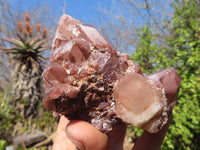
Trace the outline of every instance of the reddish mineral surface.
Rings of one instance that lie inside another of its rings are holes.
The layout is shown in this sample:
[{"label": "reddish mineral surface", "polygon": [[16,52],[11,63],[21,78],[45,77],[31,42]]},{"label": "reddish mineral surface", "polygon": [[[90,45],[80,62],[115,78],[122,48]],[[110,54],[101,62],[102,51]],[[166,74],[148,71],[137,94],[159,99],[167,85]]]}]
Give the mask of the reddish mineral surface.
[{"label": "reddish mineral surface", "polygon": [[45,96],[43,102],[44,106],[55,114],[62,114],[71,119],[80,119],[85,120],[91,123],[103,132],[107,132],[111,131],[113,126],[122,122],[140,127],[152,133],[159,131],[164,126],[168,119],[168,114],[172,109],[176,102],[176,98],[181,80],[177,74],[175,69],[171,68],[149,75],[144,75],[139,66],[132,61],[127,54],[120,54],[93,26],[83,24],[79,21],[74,19],[67,15],[63,15],[59,21],[50,59],[48,66],[44,72],[43,77],[46,89]]}]

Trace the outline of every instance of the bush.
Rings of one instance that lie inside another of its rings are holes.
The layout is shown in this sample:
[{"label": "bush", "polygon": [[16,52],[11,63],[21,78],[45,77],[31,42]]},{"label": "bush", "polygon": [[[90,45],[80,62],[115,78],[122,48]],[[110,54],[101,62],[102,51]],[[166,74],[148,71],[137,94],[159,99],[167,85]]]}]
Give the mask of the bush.
[{"label": "bush", "polygon": [[9,145],[12,141],[12,136],[22,133],[26,131],[30,131],[32,130],[39,129],[46,133],[47,135],[51,135],[54,131],[55,132],[57,121],[56,122],[57,119],[53,116],[51,112],[49,112],[43,108],[42,102],[40,102],[39,106],[40,106],[38,110],[39,110],[39,116],[35,118],[30,119],[26,119],[21,115],[16,113],[15,108],[12,104],[9,103],[10,99],[10,95],[9,91],[0,94],[0,123],[1,121],[0,130],[0,139],[2,139],[8,143]]},{"label": "bush", "polygon": [[165,150],[174,149],[195,150],[200,149],[200,94],[200,85],[199,87],[200,79],[200,21],[200,7],[196,4],[194,0],[178,0],[174,4],[175,13],[173,19],[173,26],[170,31],[171,35],[166,39],[166,44],[164,48],[160,48],[155,39],[155,36],[152,32],[150,27],[144,27],[138,31],[138,35],[139,39],[136,45],[136,51],[130,57],[142,67],[144,72],[148,74],[158,70],[170,67],[173,67],[177,69],[178,73],[182,79],[182,81],[178,98],[178,103],[175,107],[173,111],[173,120],[163,144],[161,149]]},{"label": "bush", "polygon": [[8,143],[4,140],[0,140],[0,150],[4,150],[6,148],[7,144]]}]

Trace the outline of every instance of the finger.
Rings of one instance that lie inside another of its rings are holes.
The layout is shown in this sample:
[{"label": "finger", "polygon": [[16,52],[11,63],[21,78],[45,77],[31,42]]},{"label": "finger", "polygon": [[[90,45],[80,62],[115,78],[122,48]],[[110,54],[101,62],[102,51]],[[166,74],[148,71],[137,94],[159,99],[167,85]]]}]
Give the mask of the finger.
[{"label": "finger", "polygon": [[67,136],[79,149],[84,150],[107,150],[108,148],[108,137],[97,129],[91,124],[84,121],[78,120],[74,120],[76,121],[72,121],[67,125],[66,132]]},{"label": "finger", "polygon": [[69,121],[66,117],[62,116],[61,115],[60,119],[56,133],[54,140],[53,147],[52,149],[55,150],[65,150],[69,149],[71,150],[75,149],[75,145],[68,139],[65,132],[67,124],[69,123]]},{"label": "finger", "polygon": [[172,115],[170,115],[167,123],[159,132],[155,133],[149,133],[146,131],[143,132],[142,136],[138,139],[136,141],[134,145],[133,150],[159,150],[161,146],[165,136],[167,132],[172,119]]}]

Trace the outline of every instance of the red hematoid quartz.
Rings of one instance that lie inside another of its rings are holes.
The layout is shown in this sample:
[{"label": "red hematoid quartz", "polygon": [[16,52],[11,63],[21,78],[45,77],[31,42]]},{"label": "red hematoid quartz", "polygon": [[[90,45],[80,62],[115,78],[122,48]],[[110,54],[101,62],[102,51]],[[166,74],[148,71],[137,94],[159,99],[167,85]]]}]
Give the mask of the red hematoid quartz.
[{"label": "red hematoid quartz", "polygon": [[181,81],[175,69],[171,68],[149,75],[144,75],[139,66],[132,61],[127,54],[120,54],[93,26],[83,24],[79,21],[67,15],[63,15],[58,23],[58,27],[54,41],[51,55],[49,63],[43,74],[44,83],[46,88],[45,95],[43,102],[44,106],[55,114],[62,114],[66,116],[70,119],[80,119],[85,120],[91,123],[103,132],[107,132],[111,131],[113,126],[120,123],[125,123],[140,127],[150,132],[154,133],[158,131],[164,126],[168,119],[168,115],[171,111],[176,102],[176,99]]}]

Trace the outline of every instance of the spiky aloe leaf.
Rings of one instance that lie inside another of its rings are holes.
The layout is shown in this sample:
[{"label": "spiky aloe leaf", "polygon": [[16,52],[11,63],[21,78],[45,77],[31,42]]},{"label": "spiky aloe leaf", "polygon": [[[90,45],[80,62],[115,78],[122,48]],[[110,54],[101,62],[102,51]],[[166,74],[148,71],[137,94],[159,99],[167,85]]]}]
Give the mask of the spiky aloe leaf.
[{"label": "spiky aloe leaf", "polygon": [[16,49],[16,47],[9,47],[11,48],[5,47],[0,47],[0,49],[4,52],[6,52],[11,51]]},{"label": "spiky aloe leaf", "polygon": [[36,61],[40,60],[41,62],[44,58],[40,55],[40,51],[41,52],[45,50],[52,48],[45,43],[50,39],[40,39],[40,37],[27,38],[20,36],[22,35],[17,35],[17,37],[18,39],[7,38],[3,38],[1,39],[8,42],[16,46],[9,48],[2,48],[2,51],[8,54],[12,54],[12,58],[15,60],[19,60],[23,62],[31,58]]},{"label": "spiky aloe leaf", "polygon": [[23,42],[19,40],[10,38],[2,38],[0,39],[8,42],[14,45],[23,49],[25,49],[26,48]]},{"label": "spiky aloe leaf", "polygon": [[38,51],[40,51],[40,52],[45,50],[53,48],[50,46],[44,46],[46,47],[39,48]]},{"label": "spiky aloe leaf", "polygon": [[19,54],[22,50],[23,52],[24,50],[17,47],[9,47],[11,48],[4,47],[0,47],[1,50],[5,53],[10,53],[19,52]]},{"label": "spiky aloe leaf", "polygon": [[17,35],[18,39],[19,38],[21,42],[25,44],[25,39],[18,34]]},{"label": "spiky aloe leaf", "polygon": [[19,45],[24,44],[20,41],[15,39],[9,38],[2,38],[0,39],[11,43],[15,45]]},{"label": "spiky aloe leaf", "polygon": [[38,55],[38,58],[42,60],[45,59],[42,55]]},{"label": "spiky aloe leaf", "polygon": [[34,37],[36,38],[32,38],[28,39],[28,43],[29,43],[31,47],[36,43],[41,40],[40,39],[39,37]]},{"label": "spiky aloe leaf", "polygon": [[33,49],[37,49],[42,47],[42,43],[43,44],[49,40],[50,39],[45,39],[37,41],[33,46]]}]

